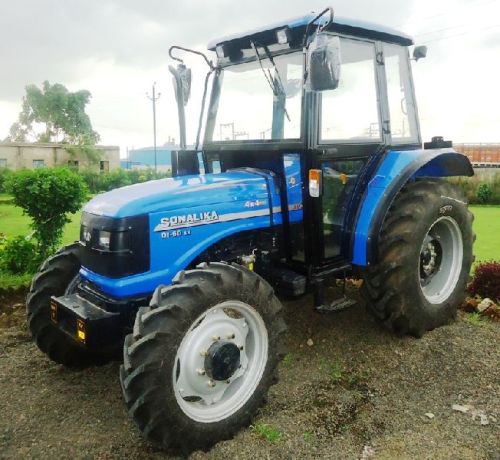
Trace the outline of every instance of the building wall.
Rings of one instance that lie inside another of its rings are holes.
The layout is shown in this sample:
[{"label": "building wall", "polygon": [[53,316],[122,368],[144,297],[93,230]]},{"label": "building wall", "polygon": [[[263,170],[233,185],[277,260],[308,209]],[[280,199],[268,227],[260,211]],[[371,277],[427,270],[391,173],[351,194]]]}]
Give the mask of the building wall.
[{"label": "building wall", "polygon": [[453,147],[459,152],[467,156],[473,164],[483,164],[500,165],[500,143],[479,143],[477,144],[454,144]]},{"label": "building wall", "polygon": [[95,146],[101,153],[101,157],[100,161],[104,164],[97,163],[91,164],[85,156],[71,156],[65,149],[64,144],[41,144],[19,143],[0,143],[0,167],[6,167],[13,170],[24,169],[22,168],[32,169],[38,167],[45,166],[49,167],[56,166],[68,166],[70,161],[78,161],[78,169],[95,169],[93,170],[106,169],[107,163],[110,171],[120,167],[120,154],[118,146]]}]

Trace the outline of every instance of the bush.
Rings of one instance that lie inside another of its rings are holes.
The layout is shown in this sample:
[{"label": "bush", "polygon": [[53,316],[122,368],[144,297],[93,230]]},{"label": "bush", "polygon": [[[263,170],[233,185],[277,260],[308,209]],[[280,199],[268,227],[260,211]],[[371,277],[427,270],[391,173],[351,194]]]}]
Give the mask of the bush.
[{"label": "bush", "polygon": [[477,197],[479,201],[481,204],[485,204],[489,203],[491,199],[493,194],[491,186],[487,183],[480,183],[477,189]]},{"label": "bush", "polygon": [[90,170],[84,170],[79,173],[87,185],[91,193],[95,194],[100,192],[109,191],[113,189],[133,184],[161,178],[169,177],[171,174],[163,173],[155,173],[153,169],[135,170],[127,170],[120,169],[107,173],[101,173]]},{"label": "bush", "polygon": [[23,236],[18,236],[11,239],[3,239],[0,248],[0,270],[12,274],[17,274],[34,273],[37,269],[41,262],[41,258],[37,254],[37,247],[35,243]]},{"label": "bush", "polygon": [[32,219],[30,225],[33,230],[37,245],[38,252],[42,258],[46,258],[50,253],[54,252],[61,241],[64,225],[70,221],[68,214],[78,212],[87,197],[88,190],[82,178],[77,174],[66,168],[43,168],[34,170],[23,170],[13,173],[7,182],[7,190],[14,196],[14,204],[22,208],[24,213]]},{"label": "bush", "polygon": [[473,295],[477,295],[483,298],[489,298],[496,302],[500,300],[500,261],[489,261],[481,263],[477,266],[471,283],[468,288],[470,293]]},{"label": "bush", "polygon": [[6,168],[0,168],[0,193],[4,193],[6,192],[5,187],[5,183],[12,173],[12,171]]},{"label": "bush", "polygon": [[500,171],[494,175],[487,177],[474,176],[470,177],[456,177],[449,179],[451,183],[455,184],[460,188],[470,204],[500,204]]}]

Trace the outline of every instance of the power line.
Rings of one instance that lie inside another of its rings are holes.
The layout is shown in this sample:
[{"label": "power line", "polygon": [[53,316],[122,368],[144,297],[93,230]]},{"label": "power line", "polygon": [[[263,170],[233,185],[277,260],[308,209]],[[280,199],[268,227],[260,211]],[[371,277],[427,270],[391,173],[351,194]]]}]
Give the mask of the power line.
[{"label": "power line", "polygon": [[500,27],[500,24],[496,24],[489,27],[479,30],[478,29],[465,31],[461,33],[451,35],[432,39],[422,42],[422,44],[427,44],[458,37],[471,34],[481,34],[489,30]]},{"label": "power line", "polygon": [[152,86],[152,96],[149,96],[148,92],[146,95],[152,102],[153,114],[153,125],[154,147],[154,156],[155,172],[157,172],[157,153],[156,130],[156,101],[160,98],[161,94],[161,93],[156,94],[156,82],[154,82]]},{"label": "power line", "polygon": [[[464,8],[456,10],[450,12],[449,10],[444,12],[428,16],[418,19],[411,20],[394,27],[397,28],[409,25],[407,24],[421,23],[425,21],[437,18],[443,16],[447,15],[451,15],[458,11],[462,12]],[[466,8],[470,9],[471,6],[475,6],[483,7],[492,3],[495,3],[499,0],[489,0],[483,3],[481,2],[484,0],[475,0],[477,1],[467,3]]]}]

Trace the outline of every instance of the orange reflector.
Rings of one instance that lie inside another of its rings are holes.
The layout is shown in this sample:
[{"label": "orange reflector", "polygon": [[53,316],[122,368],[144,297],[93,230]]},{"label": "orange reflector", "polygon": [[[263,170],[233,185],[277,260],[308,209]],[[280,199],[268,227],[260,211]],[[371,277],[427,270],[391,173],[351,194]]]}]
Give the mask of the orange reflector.
[{"label": "orange reflector", "polygon": [[345,185],[346,185],[348,178],[348,177],[345,173],[341,173],[339,176],[339,178],[342,184]]},{"label": "orange reflector", "polygon": [[83,320],[77,319],[77,339],[81,341],[81,342],[85,342],[86,338],[85,324]]},{"label": "orange reflector", "polygon": [[318,169],[310,169],[309,172],[309,193],[311,197],[319,197],[321,193],[321,189],[322,185],[321,183],[322,175],[322,171]]},{"label": "orange reflector", "polygon": [[59,322],[58,321],[57,308],[57,304],[53,301],[51,301],[50,304],[50,314],[51,320],[55,323]]}]

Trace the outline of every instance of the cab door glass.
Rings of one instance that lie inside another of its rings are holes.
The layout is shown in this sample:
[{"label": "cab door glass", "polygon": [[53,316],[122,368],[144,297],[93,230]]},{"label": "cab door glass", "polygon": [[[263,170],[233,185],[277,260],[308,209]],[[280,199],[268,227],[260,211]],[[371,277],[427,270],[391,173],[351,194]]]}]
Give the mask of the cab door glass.
[{"label": "cab door glass", "polygon": [[342,238],[344,222],[352,194],[359,172],[362,170],[365,160],[341,160],[339,161],[329,161],[322,163],[323,190],[322,201],[322,216],[324,248],[324,257],[329,258],[337,256],[341,254]]},{"label": "cab door glass", "polygon": [[396,45],[384,44],[384,56],[390,119],[391,133],[393,143],[401,143],[418,140],[416,112],[413,102],[413,92],[411,87],[410,74],[407,49],[401,46]]},{"label": "cab door glass", "polygon": [[375,47],[373,43],[341,38],[340,43],[341,60],[340,83],[336,90],[323,91],[321,94],[320,143],[330,143],[334,141],[349,141],[353,142],[366,141],[380,141],[381,134],[377,95],[377,87],[375,57]]}]

